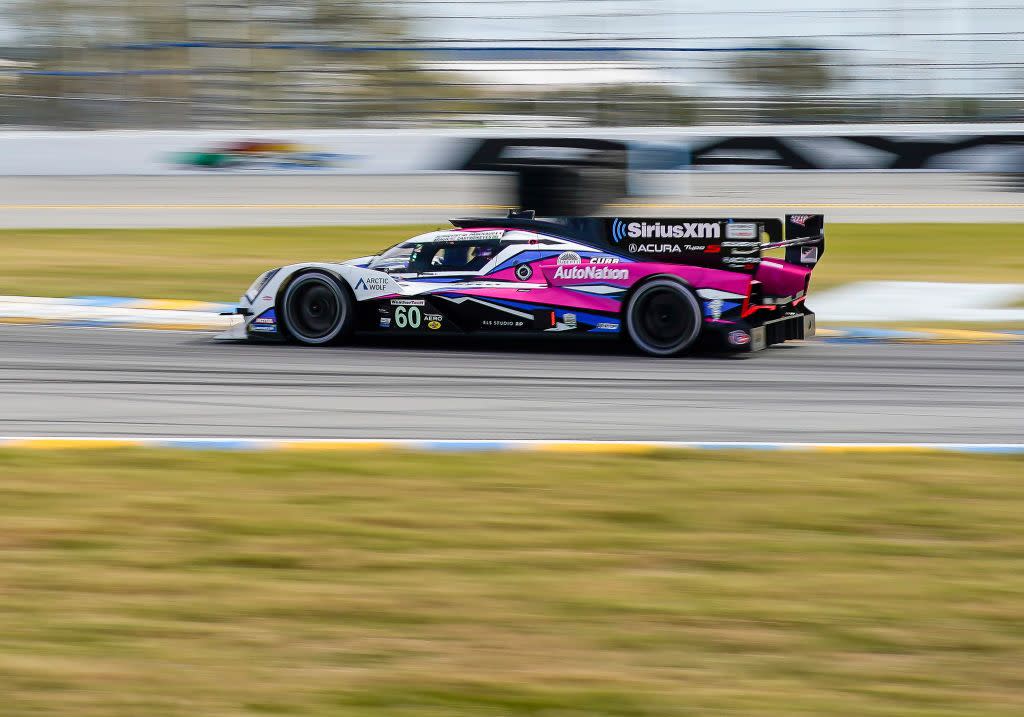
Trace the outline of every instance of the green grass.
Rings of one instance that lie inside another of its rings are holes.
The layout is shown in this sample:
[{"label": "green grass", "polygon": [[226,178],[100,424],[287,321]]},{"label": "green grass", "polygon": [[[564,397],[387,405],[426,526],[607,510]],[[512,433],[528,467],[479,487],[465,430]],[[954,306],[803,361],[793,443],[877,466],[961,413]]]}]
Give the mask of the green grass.
[{"label": "green grass", "polygon": [[[0,230],[0,250],[5,262],[0,277],[0,294],[56,296],[83,295],[109,295],[234,301],[255,277],[267,268],[297,261],[343,259],[372,253],[434,226],[381,226],[242,229],[108,230]],[[814,290],[852,281],[876,279],[948,281],[1020,282],[1024,272],[1024,231],[1017,225],[984,225],[904,224],[878,225],[841,224],[828,226],[828,250],[815,275]]]},{"label": "green grass", "polygon": [[1009,717],[1024,713],[1023,523],[1024,461],[1018,458],[920,455],[666,454],[624,457],[579,455],[225,454],[127,450],[58,452],[0,451],[0,679],[5,717],[222,717],[246,715],[445,717],[730,715],[756,717],[898,715],[916,717]]},{"label": "green grass", "polygon": [[269,268],[299,261],[340,260],[371,254],[421,232],[441,227],[427,226],[380,226],[376,227],[332,227],[240,229],[114,230],[0,230],[0,249],[7,257],[4,271],[0,273],[0,294],[47,296],[100,295],[235,301],[257,275]]},{"label": "green grass", "polygon": [[827,226],[827,247],[822,263],[816,268],[812,287],[817,289],[857,280],[885,280],[999,282],[1020,283],[1024,274],[1024,225],[1010,224],[886,224],[872,225],[838,224]]}]

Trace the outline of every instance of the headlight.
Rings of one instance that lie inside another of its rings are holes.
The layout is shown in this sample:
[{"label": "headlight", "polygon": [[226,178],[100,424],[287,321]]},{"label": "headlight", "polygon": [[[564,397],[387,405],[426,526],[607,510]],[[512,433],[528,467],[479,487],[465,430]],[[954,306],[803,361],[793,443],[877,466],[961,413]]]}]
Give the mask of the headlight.
[{"label": "headlight", "polygon": [[265,272],[258,277],[250,286],[246,292],[245,297],[251,303],[257,299],[260,293],[280,270],[279,267]]}]

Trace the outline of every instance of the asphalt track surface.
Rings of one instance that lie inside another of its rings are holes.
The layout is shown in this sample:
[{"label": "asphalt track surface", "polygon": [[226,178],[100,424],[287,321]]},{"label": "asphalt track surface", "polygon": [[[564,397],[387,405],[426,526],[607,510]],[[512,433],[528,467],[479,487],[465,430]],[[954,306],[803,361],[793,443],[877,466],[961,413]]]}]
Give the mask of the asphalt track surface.
[{"label": "asphalt track surface", "polygon": [[608,343],[384,343],[363,341],[354,346],[322,349],[214,342],[208,333],[32,326],[0,326],[0,435],[188,436],[199,437],[645,440],[845,442],[1021,442],[1024,432],[1024,345],[917,345],[839,344],[817,340],[777,347],[756,355],[726,357],[706,355],[670,360],[649,359]]},{"label": "asphalt track surface", "polygon": [[[402,223],[444,223],[453,216],[500,214],[512,200],[512,178],[501,174],[441,172],[415,175],[274,175],[198,173],[190,176],[0,177],[0,228],[91,228],[261,226]],[[788,211],[819,211],[831,222],[1024,222],[1024,196],[1019,187],[997,176],[949,172],[788,172],[765,173],[711,172],[643,174],[634,185],[635,196],[604,208],[604,214],[642,216],[776,216]]]}]

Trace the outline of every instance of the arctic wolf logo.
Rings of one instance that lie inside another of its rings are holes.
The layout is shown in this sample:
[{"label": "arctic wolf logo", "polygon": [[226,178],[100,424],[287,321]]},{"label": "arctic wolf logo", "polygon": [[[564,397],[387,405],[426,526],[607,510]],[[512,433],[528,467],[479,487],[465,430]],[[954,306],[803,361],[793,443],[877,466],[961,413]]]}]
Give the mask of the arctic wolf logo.
[{"label": "arctic wolf logo", "polygon": [[670,239],[711,239],[720,237],[720,225],[716,223],[701,223],[691,222],[674,224],[658,222],[633,221],[627,223],[619,219],[613,219],[611,228],[612,238],[615,243],[621,242],[624,238],[639,239],[657,238]]},{"label": "arctic wolf logo", "polygon": [[383,291],[387,289],[387,277],[374,277],[361,277],[355,285],[355,290],[372,291]]}]

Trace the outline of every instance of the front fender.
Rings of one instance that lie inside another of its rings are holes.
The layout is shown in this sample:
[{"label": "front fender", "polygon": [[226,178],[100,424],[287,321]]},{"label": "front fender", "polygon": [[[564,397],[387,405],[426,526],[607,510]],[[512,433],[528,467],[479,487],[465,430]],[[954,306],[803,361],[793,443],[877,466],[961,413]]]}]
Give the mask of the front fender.
[{"label": "front fender", "polygon": [[277,304],[284,288],[297,276],[309,271],[317,270],[329,273],[345,283],[353,293],[357,303],[370,299],[402,293],[401,287],[395,279],[386,273],[346,264],[323,262],[309,262],[282,267],[255,297],[244,296],[240,298],[238,312],[245,316],[244,320],[216,338],[233,340],[249,338],[283,339],[277,312],[281,309]]}]

